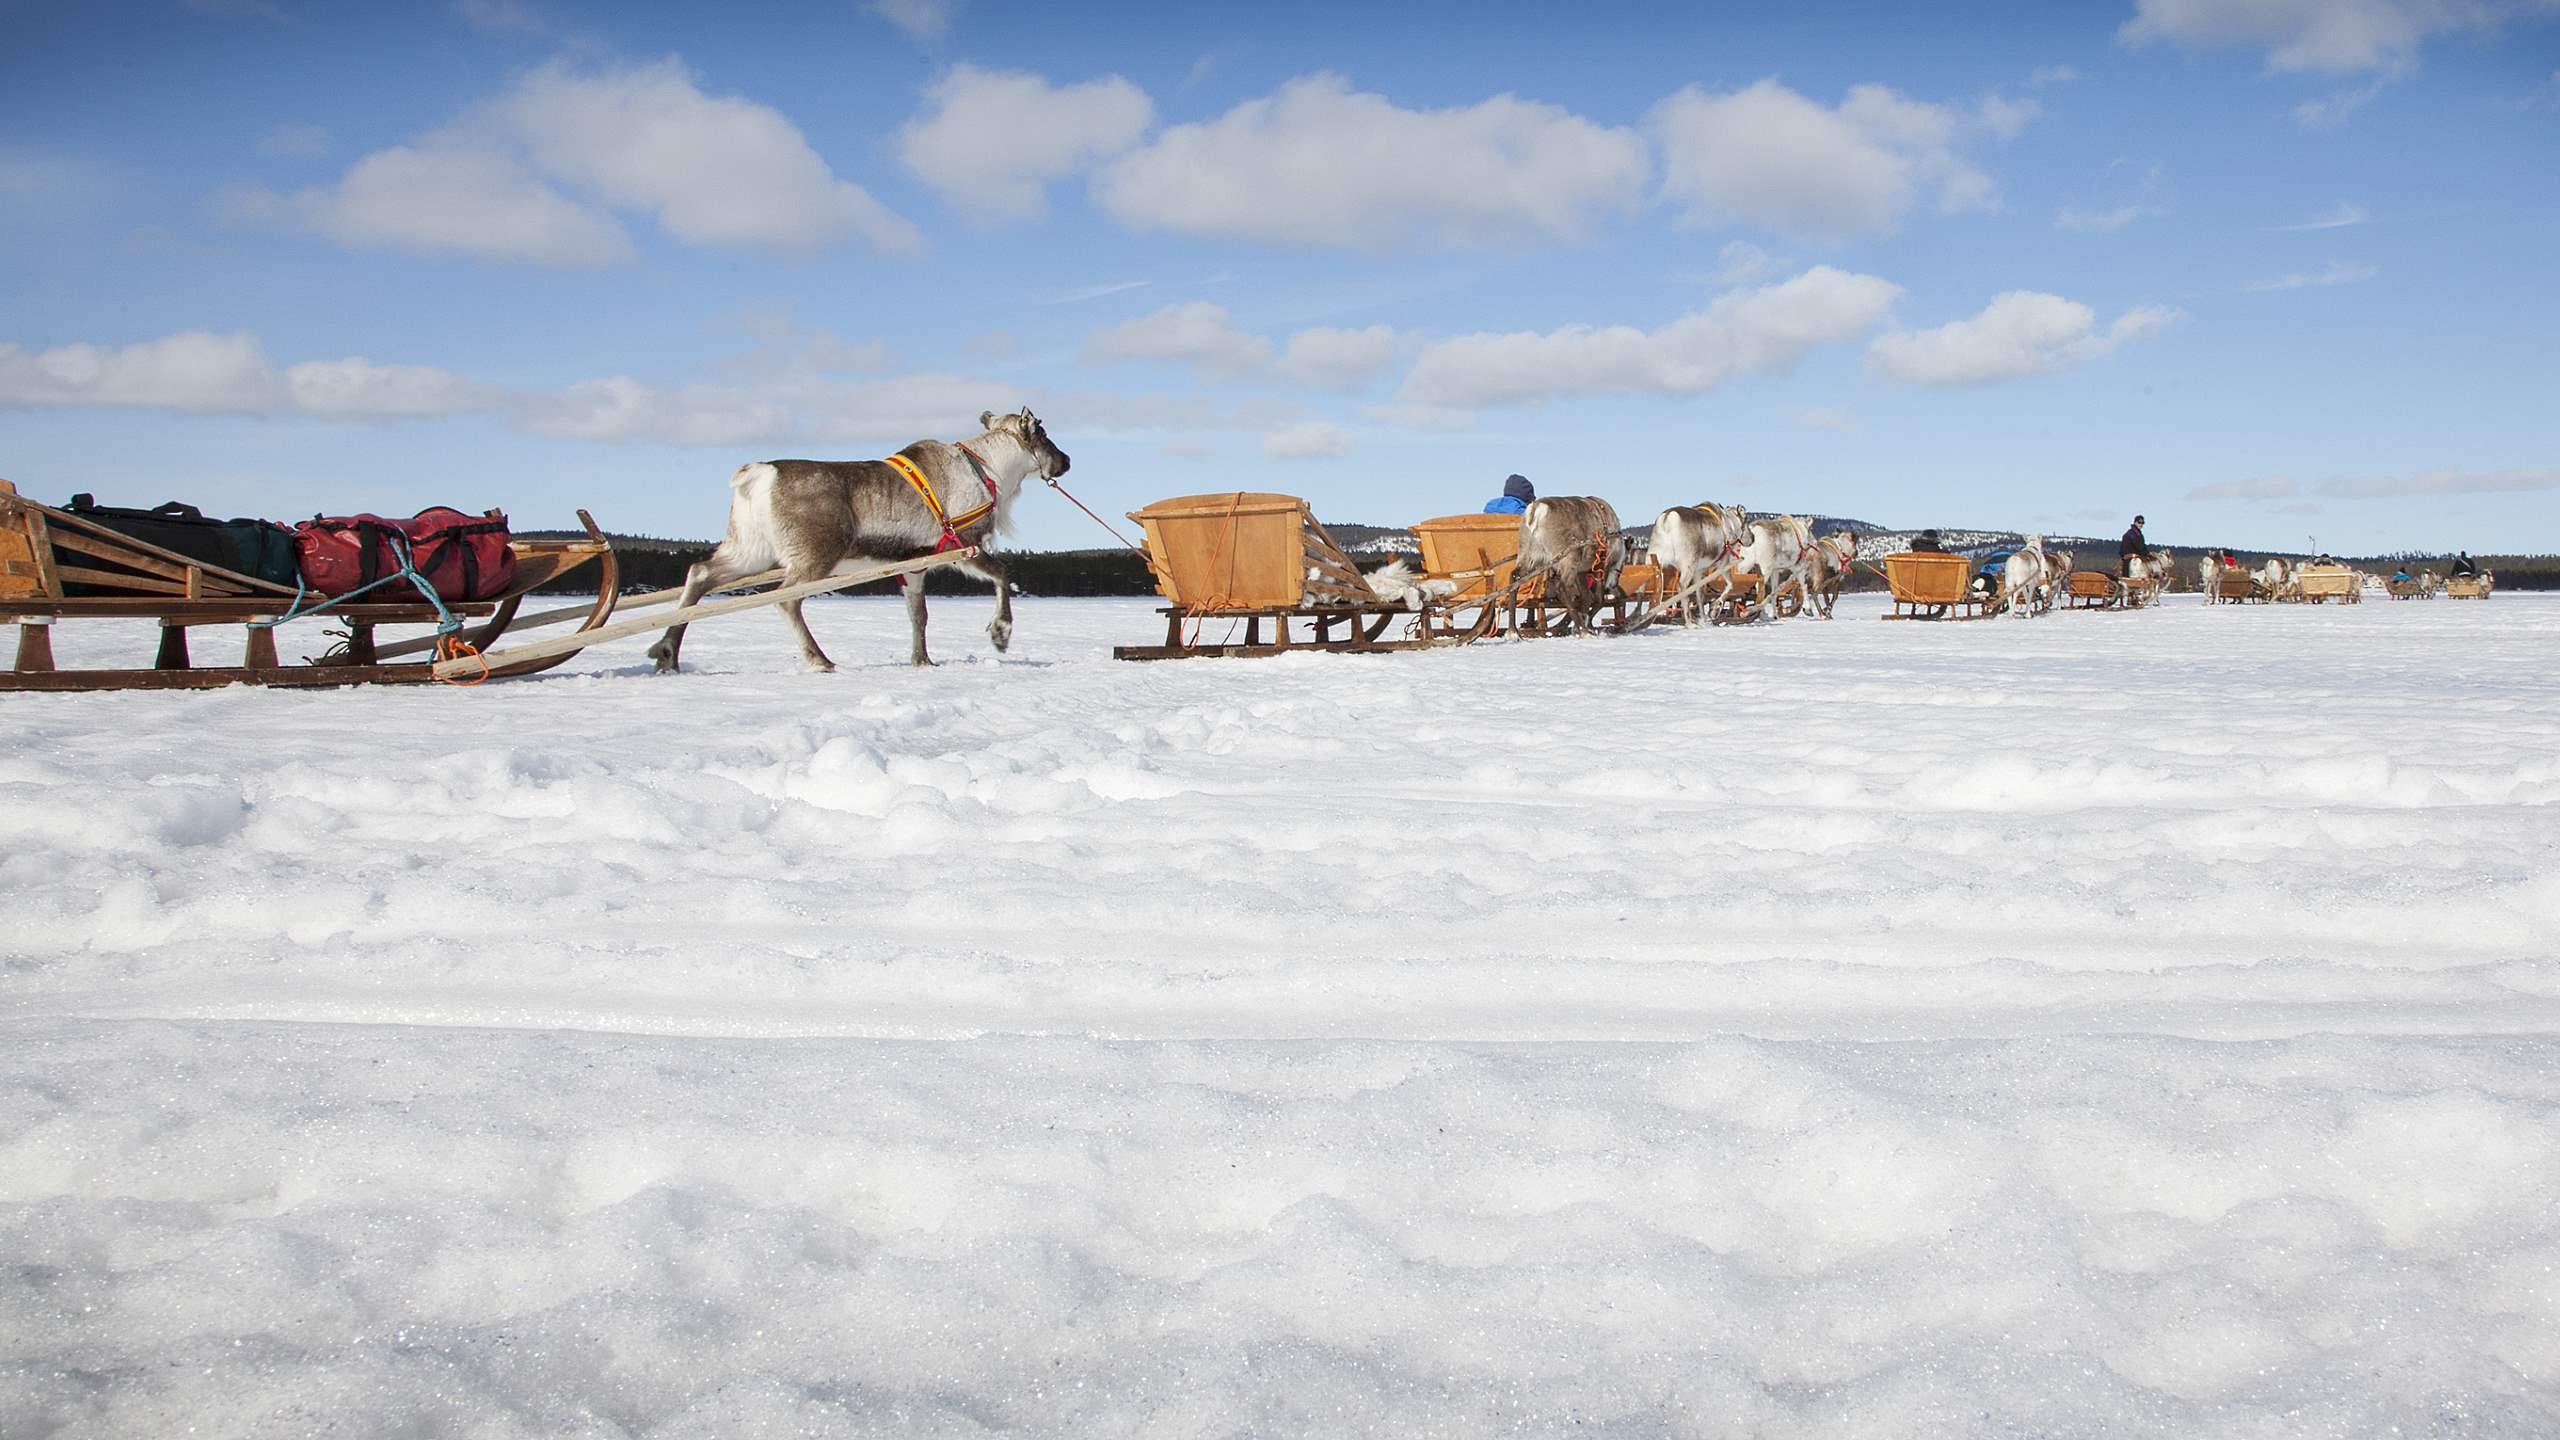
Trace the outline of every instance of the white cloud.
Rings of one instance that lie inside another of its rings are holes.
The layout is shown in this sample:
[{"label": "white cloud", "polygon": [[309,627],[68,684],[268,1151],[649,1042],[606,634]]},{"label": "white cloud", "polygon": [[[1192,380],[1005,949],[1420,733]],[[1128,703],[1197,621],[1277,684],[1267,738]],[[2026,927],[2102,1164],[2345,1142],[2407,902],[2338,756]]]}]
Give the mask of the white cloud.
[{"label": "white cloud", "polygon": [[2027,83],[2029,88],[2041,89],[2075,82],[2079,77],[2079,73],[2074,66],[2066,64],[2051,64],[2036,67],[2031,74]]},{"label": "white cloud", "polygon": [[2326,96],[2297,104],[2292,113],[2297,124],[2303,128],[2315,130],[2336,128],[2343,125],[2356,112],[2378,95],[2386,82],[2384,78],[2378,77],[2368,83],[2339,89]]},{"label": "white cloud", "polygon": [[284,395],[291,409],[310,415],[349,418],[393,418],[451,414],[489,407],[498,392],[436,367],[378,364],[358,357],[333,361],[299,363],[284,372]]},{"label": "white cloud", "polygon": [[2174,311],[2147,306],[2128,311],[2102,333],[2089,306],[2047,293],[2018,291],[1999,295],[1978,316],[1923,331],[1897,331],[1878,338],[1868,349],[1869,368],[1895,382],[1928,386],[1962,386],[2022,378],[2056,370],[2104,354],[2123,343],[2157,334],[2174,318]]},{"label": "white cloud", "polygon": [[2482,29],[2535,7],[2538,0],[2306,0],[2135,0],[2136,15],[2118,28],[2119,41],[2137,45],[2164,39],[2199,45],[2264,46],[2269,70],[2332,73],[2405,70],[2430,35],[2461,29]]},{"label": "white cloud", "polygon": [[1725,244],[1719,252],[1719,269],[1716,276],[1717,283],[1729,286],[1745,285],[1765,280],[1785,268],[1787,262],[1748,242],[1735,240]]},{"label": "white cloud", "polygon": [[1684,222],[1700,226],[1744,219],[1799,233],[1832,236],[1889,231],[1922,190],[1933,190],[1942,211],[1981,209],[1997,202],[1993,182],[1958,157],[1952,147],[1973,125],[2011,134],[2033,113],[2022,104],[1992,102],[1972,121],[1954,108],[1910,100],[1879,84],[1855,86],[1837,108],[1825,107],[1771,78],[1721,95],[1690,86],[1654,106],[1647,124],[1664,149],[1664,196],[1682,206]]},{"label": "white cloud", "polygon": [[2349,227],[2365,223],[2371,217],[2364,206],[2351,202],[2340,202],[2337,206],[2310,219],[2296,224],[2276,227],[2281,232],[2306,232]]},{"label": "white cloud", "polygon": [[1286,460],[1339,458],[1349,452],[1349,438],[1335,425],[1328,422],[1309,421],[1267,434],[1262,445],[1269,458]]},{"label": "white cloud", "polygon": [[1502,95],[1463,108],[1406,110],[1375,94],[1356,92],[1339,75],[1321,74],[1290,81],[1276,95],[1243,103],[1216,120],[1175,126],[1101,170],[1094,185],[1097,201],[1123,224],[1191,235],[1301,247],[1379,249],[1419,245],[1452,248],[1497,248],[1533,239],[1572,240],[1587,234],[1600,214],[1636,209],[1650,168],[1645,144],[1633,131],[1604,127],[1552,105]]},{"label": "white cloud", "polygon": [[1174,305],[1125,322],[1089,337],[1083,348],[1083,359],[1095,363],[1153,361],[1183,364],[1211,377],[1232,377],[1260,369],[1270,359],[1271,343],[1266,339],[1235,328],[1223,307],[1203,300]]},{"label": "white cloud", "polygon": [[0,344],[0,408],[90,407],[164,409],[196,414],[263,414],[276,404],[276,384],[255,338],[246,334],[218,335],[202,332],[185,332],[118,348],[82,343],[31,353],[14,344]]},{"label": "white cloud", "polygon": [[118,348],[76,343],[32,354],[13,344],[0,344],[0,408],[106,408],[162,410],[193,414],[268,415],[293,413],[334,418],[392,418],[456,413],[495,404],[498,392],[433,367],[376,364],[360,358],[297,364],[278,379],[254,336],[183,332]]},{"label": "white cloud", "polygon": [[2379,273],[2371,264],[2335,261],[2318,272],[2291,272],[2261,283],[2243,287],[2244,293],[2276,292],[2312,288],[2326,288],[2365,281]]},{"label": "white cloud", "polygon": [[1029,219],[1044,211],[1048,182],[1081,172],[1136,143],[1153,121],[1153,104],[1140,89],[1118,76],[1067,86],[1054,86],[1034,73],[987,71],[963,63],[934,82],[926,92],[930,113],[909,120],[900,132],[900,157],[905,166],[953,202],[985,213],[985,218]]},{"label": "white cloud", "polygon": [[679,61],[586,75],[552,64],[525,78],[515,90],[415,143],[377,151],[360,159],[337,184],[282,196],[262,190],[232,191],[222,202],[231,217],[313,231],[350,247],[561,265],[601,264],[627,257],[631,243],[610,210],[648,212],[675,239],[699,246],[807,251],[857,236],[882,250],[908,251],[921,244],[915,230],[855,185],[837,179],[795,126],[768,106],[740,98],[703,95]]},{"label": "white cloud", "polygon": [[1649,332],[1630,327],[1577,325],[1545,333],[1476,334],[1433,342],[1422,350],[1398,397],[1407,404],[1456,410],[1481,406],[1528,403],[1571,394],[1702,395],[1739,376],[1785,368],[1817,345],[1850,340],[1877,325],[1901,290],[1881,278],[1819,266],[1785,282],[1721,295],[1706,309]]},{"label": "white cloud", "polygon": [[2041,103],[2033,99],[2011,100],[1995,94],[1986,96],[1977,104],[1976,116],[1984,128],[2001,139],[2013,139],[2043,113]]},{"label": "white cloud", "polygon": [[920,45],[938,41],[947,31],[958,6],[957,0],[866,0],[862,7],[864,11],[895,26]]},{"label": "white cloud", "polygon": [[420,147],[396,146],[364,156],[334,187],[307,189],[286,197],[255,190],[229,192],[221,207],[233,219],[311,231],[350,248],[552,265],[594,265],[625,259],[632,249],[625,231],[609,214],[571,199],[534,176],[509,153],[456,143],[433,143]]},{"label": "white cloud", "polygon": [[583,75],[554,64],[536,72],[496,108],[543,171],[596,194],[618,208],[651,211],[675,238],[702,246],[808,251],[855,236],[884,251],[913,251],[921,245],[914,229],[857,186],[837,179],[795,125],[771,107],[742,98],[705,96],[679,61],[671,60],[642,68]]},{"label": "white cloud", "polygon": [[1386,325],[1375,325],[1361,329],[1312,328],[1292,334],[1276,367],[1283,376],[1308,386],[1347,391],[1363,388],[1394,361],[1402,343],[1396,332]]}]

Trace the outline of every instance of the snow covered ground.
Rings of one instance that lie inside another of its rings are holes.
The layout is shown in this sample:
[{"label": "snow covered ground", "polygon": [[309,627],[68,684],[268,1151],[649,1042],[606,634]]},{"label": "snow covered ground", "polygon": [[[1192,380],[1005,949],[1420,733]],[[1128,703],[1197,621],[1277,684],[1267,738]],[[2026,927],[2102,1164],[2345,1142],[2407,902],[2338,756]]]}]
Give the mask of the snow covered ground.
[{"label": "snow covered ground", "polygon": [[[936,601],[939,670],[909,671],[895,602],[812,603],[841,674],[800,674],[769,615],[698,626],[682,679],[648,677],[633,643],[563,673],[477,690],[0,697],[0,1435],[1340,1435],[2560,1435],[2560,601],[2504,594],[2490,602],[2210,609],[1897,626],[1854,597],[1838,621],[1381,656],[1124,665],[1107,648],[1162,633],[1140,602],[1026,600],[1013,656],[986,653],[982,602]],[[65,663],[148,655],[146,630],[62,626]]]}]

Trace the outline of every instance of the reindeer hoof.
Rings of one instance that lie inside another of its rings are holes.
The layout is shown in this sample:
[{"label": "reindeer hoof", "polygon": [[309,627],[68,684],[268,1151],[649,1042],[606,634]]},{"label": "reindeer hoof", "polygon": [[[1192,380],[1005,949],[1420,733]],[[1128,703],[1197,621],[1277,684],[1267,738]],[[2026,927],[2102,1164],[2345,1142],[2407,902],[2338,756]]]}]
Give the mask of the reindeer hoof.
[{"label": "reindeer hoof", "polygon": [[806,661],[806,667],[809,672],[815,674],[823,674],[834,673],[837,668],[832,662],[822,658]]},{"label": "reindeer hoof", "polygon": [[997,653],[1002,654],[1008,650],[1013,627],[1010,622],[999,620],[988,625],[987,633]]}]

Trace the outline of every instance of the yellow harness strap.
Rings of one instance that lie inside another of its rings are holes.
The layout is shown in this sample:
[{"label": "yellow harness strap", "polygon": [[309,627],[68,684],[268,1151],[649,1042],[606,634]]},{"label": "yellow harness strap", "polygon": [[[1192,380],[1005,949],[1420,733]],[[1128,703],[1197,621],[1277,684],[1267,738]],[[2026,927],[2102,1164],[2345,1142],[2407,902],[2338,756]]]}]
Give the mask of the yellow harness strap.
[{"label": "yellow harness strap", "polygon": [[940,498],[929,481],[917,466],[902,454],[892,454],[884,460],[905,479],[924,502],[946,535],[955,535],[957,531],[980,520],[995,508],[993,499],[955,518],[947,515]]}]

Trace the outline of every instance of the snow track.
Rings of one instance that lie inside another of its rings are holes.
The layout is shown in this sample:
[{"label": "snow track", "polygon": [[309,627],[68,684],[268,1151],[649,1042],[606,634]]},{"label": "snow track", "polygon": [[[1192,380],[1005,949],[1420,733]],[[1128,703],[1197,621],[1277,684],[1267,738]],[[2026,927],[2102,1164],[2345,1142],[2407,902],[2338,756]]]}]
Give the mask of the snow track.
[{"label": "snow track", "polygon": [[[847,671],[798,674],[779,622],[737,619],[694,635],[687,677],[642,676],[635,652],[487,690],[9,697],[0,796],[0,1434],[431,1434],[1471,1434],[1589,1425],[1624,1434],[2560,1434],[2560,603],[2504,594],[2490,603],[2164,610],[1943,626],[1878,624],[1854,597],[1835,622],[1358,657],[1118,665],[1106,651],[1161,624],[1138,603],[1026,601],[1013,657],[985,654],[982,604],[936,601],[939,670],[909,671],[895,602],[813,603],[810,620]],[[148,630],[62,626],[65,664],[148,646]]]}]

